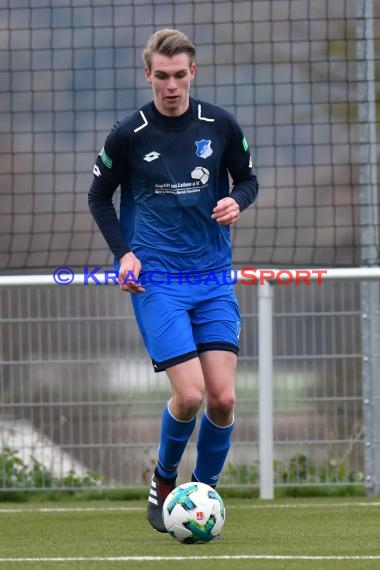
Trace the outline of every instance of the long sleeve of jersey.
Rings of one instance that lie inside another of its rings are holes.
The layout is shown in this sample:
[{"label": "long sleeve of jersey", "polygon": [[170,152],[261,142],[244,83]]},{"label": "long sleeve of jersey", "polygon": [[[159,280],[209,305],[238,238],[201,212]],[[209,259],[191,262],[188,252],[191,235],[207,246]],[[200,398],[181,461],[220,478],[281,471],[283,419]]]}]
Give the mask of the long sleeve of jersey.
[{"label": "long sleeve of jersey", "polygon": [[233,182],[233,186],[230,195],[238,204],[241,212],[246,209],[255,201],[257,196],[259,187],[257,178],[252,167],[252,158],[250,154],[248,145],[240,126],[236,121],[232,121],[229,125],[229,144],[226,149],[225,156],[226,166],[231,176]]},{"label": "long sleeve of jersey", "polygon": [[116,259],[120,260],[122,256],[130,250],[126,239],[124,235],[115,209],[113,203],[113,195],[119,184],[119,179],[108,172],[103,160],[107,161],[107,157],[103,148],[98,157],[93,171],[94,177],[88,196],[89,209],[110,249],[114,255]]},{"label": "long sleeve of jersey", "polygon": [[246,209],[255,201],[258,191],[258,182],[256,177],[253,173],[250,178],[239,181],[234,180],[234,186],[230,194],[230,195],[237,203],[239,206],[241,212]]}]

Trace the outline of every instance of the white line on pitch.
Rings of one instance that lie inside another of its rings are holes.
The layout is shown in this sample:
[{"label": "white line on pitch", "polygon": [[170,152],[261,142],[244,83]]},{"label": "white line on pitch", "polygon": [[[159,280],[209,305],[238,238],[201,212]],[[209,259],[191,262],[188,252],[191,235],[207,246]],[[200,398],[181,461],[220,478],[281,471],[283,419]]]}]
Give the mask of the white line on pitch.
[{"label": "white line on pitch", "polygon": [[76,512],[80,513],[85,512],[135,512],[147,510],[143,507],[77,507],[68,507],[56,508],[58,507],[46,508],[2,508],[0,506],[0,514],[5,513],[49,513],[71,513]]},{"label": "white line on pitch", "polygon": [[284,504],[270,504],[248,505],[230,505],[229,508],[256,509],[311,509],[315,508],[319,509],[328,508],[336,508],[359,507],[380,507],[380,502],[351,502],[353,503],[345,502],[335,502],[329,503],[318,503]]},{"label": "white line on pitch", "polygon": [[[313,503],[291,504],[257,504],[229,505],[228,509],[247,509],[251,510],[262,509],[312,509],[337,508],[360,507],[380,507],[380,502],[348,502],[334,503]],[[47,513],[100,512],[134,512],[145,511],[145,507],[57,507],[43,507],[35,508],[31,507],[23,508],[0,508],[0,515],[3,513]]]},{"label": "white line on pitch", "polygon": [[328,561],[353,561],[380,560],[380,555],[369,555],[355,556],[333,555],[326,556],[320,555],[316,556],[298,555],[253,555],[226,555],[204,556],[141,556],[83,557],[30,557],[0,558],[0,562],[89,562],[106,561],[104,562],[151,561],[157,562],[162,561],[168,562],[173,561],[183,561],[187,560],[196,561],[219,560],[281,560]]}]

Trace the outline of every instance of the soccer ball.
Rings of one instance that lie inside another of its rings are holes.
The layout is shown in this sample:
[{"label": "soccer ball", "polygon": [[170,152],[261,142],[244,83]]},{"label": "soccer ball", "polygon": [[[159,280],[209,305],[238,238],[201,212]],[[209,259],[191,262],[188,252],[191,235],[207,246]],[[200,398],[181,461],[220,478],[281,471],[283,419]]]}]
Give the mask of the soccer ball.
[{"label": "soccer ball", "polygon": [[225,509],[223,501],[220,495],[211,487],[205,484],[198,482],[193,482],[180,485],[173,490],[167,497],[163,506],[163,522],[169,534],[174,538],[183,543],[208,542],[218,536],[224,524],[225,518]]},{"label": "soccer ball", "polygon": [[206,184],[209,178],[210,173],[209,173],[208,169],[205,168],[200,166],[197,166],[191,173],[191,177],[196,180],[199,180],[202,184]]}]

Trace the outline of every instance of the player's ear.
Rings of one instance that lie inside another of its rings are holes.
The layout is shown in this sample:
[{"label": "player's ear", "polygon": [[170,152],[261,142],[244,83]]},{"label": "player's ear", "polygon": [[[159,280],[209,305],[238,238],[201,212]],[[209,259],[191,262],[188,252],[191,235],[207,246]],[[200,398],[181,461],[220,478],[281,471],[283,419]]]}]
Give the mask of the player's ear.
[{"label": "player's ear", "polygon": [[149,68],[147,67],[145,67],[145,75],[148,82],[151,83],[151,72]]},{"label": "player's ear", "polygon": [[194,79],[196,74],[196,64],[193,62],[190,67],[191,80],[192,79]]}]

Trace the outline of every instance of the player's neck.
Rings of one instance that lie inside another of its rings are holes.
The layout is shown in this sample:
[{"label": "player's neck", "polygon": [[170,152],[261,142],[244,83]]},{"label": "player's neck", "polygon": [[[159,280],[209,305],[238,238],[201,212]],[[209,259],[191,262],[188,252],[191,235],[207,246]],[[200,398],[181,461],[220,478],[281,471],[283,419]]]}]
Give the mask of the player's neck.
[{"label": "player's neck", "polygon": [[190,102],[191,101],[187,100],[186,104],[182,105],[179,107],[175,109],[166,109],[161,106],[157,101],[153,100],[153,104],[157,112],[164,117],[171,118],[178,118],[183,116],[187,113],[189,112]]}]

